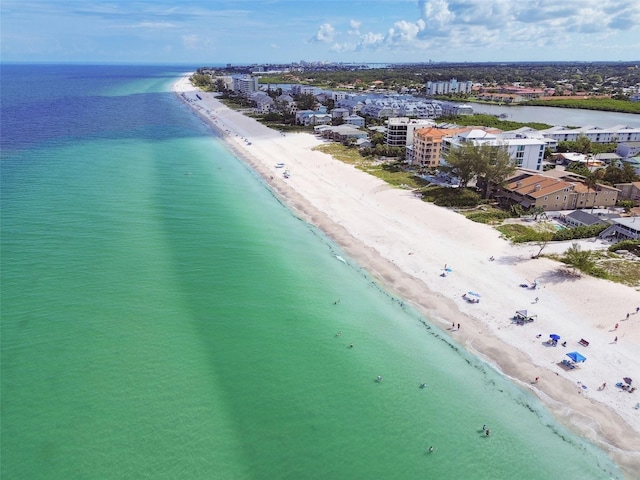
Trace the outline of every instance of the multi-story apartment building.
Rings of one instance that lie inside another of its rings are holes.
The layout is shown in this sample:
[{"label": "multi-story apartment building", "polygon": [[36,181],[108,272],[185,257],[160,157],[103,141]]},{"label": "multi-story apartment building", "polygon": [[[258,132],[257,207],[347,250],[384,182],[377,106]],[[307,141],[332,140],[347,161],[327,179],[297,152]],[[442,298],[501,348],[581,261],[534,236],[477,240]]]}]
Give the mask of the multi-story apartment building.
[{"label": "multi-story apartment building", "polygon": [[258,77],[254,77],[249,75],[245,75],[243,76],[233,76],[233,90],[237,93],[245,97],[249,97],[251,93],[259,90]]},{"label": "multi-story apartment building", "polygon": [[510,156],[518,168],[523,168],[533,170],[541,170],[546,143],[541,140],[533,138],[514,138],[507,134],[489,132],[484,130],[473,129],[465,132],[458,133],[450,137],[444,137],[442,141],[442,152],[444,153],[453,147],[461,146],[463,143],[472,142],[476,144],[487,144],[497,147],[505,146]]},{"label": "multi-story apartment building", "polygon": [[419,128],[434,126],[435,124],[434,120],[424,119],[411,119],[407,117],[396,117],[394,118],[389,118],[387,124],[387,129],[385,139],[386,145],[393,147],[406,147],[413,144],[414,131]]},{"label": "multi-story apartment building", "polygon": [[308,85],[307,85],[296,84],[291,87],[292,94],[296,95],[309,94],[315,94],[316,88],[312,86]]},{"label": "multi-story apartment building", "polygon": [[406,157],[407,163],[430,168],[436,168],[440,163],[442,140],[445,137],[450,137],[458,133],[473,129],[470,127],[450,129],[444,128],[429,127],[417,129],[414,133],[413,145],[408,147]]},{"label": "multi-story apartment building", "polygon": [[593,143],[640,142],[640,128],[636,128],[625,126],[615,126],[608,128],[604,128],[589,126],[573,129],[556,126],[549,129],[538,131],[547,138],[551,138],[557,141],[575,141],[581,136],[585,136]]},{"label": "multi-story apartment building", "polygon": [[623,158],[630,158],[640,154],[640,141],[632,141],[630,142],[623,142],[619,143],[616,149],[616,153]]},{"label": "multi-story apartment building", "polygon": [[458,82],[456,78],[451,78],[448,82],[442,81],[434,82],[428,81],[425,86],[425,91],[426,95],[446,95],[450,93],[470,93],[473,85],[471,81],[462,82]]}]

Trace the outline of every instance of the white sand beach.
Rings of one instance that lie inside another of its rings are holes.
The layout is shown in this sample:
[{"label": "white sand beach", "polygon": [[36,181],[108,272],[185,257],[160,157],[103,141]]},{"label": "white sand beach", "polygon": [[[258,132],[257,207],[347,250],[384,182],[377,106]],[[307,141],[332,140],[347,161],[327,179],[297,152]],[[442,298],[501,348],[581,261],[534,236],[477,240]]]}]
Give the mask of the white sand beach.
[{"label": "white sand beach", "polygon": [[[408,190],[393,188],[376,178],[312,149],[325,141],[307,133],[279,133],[223,105],[211,94],[194,89],[186,75],[173,85],[176,94],[225,138],[238,156],[250,164],[298,215],[319,227],[386,288],[406,300],[463,346],[493,365],[515,382],[535,393],[564,424],[609,452],[630,478],[640,478],[640,428],[640,389],[632,394],[615,386],[625,377],[632,377],[635,386],[640,386],[640,312],[640,292],[626,286],[590,277],[573,278],[560,273],[561,264],[548,259],[530,259],[535,246],[513,246],[489,226],[475,223],[447,209],[421,201]],[[511,320],[516,310],[524,309],[538,316],[534,322],[519,327]],[[560,362],[573,350],[588,358],[575,369],[566,369]],[[479,303],[468,303],[462,296],[470,290],[481,294]],[[555,348],[545,343],[552,332],[562,337]],[[570,244],[552,245],[545,251],[564,251]],[[522,288],[521,284],[531,285],[535,279],[540,283],[537,289]],[[599,242],[583,242],[583,246],[600,247]],[[586,347],[577,343],[584,338],[590,343]],[[289,178],[283,178],[284,169],[290,172]],[[452,271],[442,277],[445,266]],[[282,161],[284,168],[274,166]]]}]

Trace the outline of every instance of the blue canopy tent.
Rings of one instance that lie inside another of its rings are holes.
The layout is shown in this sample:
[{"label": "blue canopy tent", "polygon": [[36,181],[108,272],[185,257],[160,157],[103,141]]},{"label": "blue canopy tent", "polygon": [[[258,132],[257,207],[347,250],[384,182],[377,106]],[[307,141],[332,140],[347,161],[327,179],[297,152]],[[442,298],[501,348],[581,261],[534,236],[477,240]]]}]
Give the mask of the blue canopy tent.
[{"label": "blue canopy tent", "polygon": [[570,352],[566,354],[572,361],[577,363],[586,361],[586,357],[585,357],[575,350],[574,352]]}]

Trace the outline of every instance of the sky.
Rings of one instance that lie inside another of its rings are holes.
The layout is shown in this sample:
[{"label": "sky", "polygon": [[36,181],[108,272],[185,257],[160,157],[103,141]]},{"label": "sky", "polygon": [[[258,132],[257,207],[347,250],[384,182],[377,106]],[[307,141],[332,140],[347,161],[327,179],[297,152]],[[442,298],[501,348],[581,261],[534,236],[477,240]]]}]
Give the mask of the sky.
[{"label": "sky", "polygon": [[246,64],[308,62],[387,63],[416,62],[619,61],[640,61],[640,0],[223,0],[0,0],[0,62],[101,63],[187,65]]}]

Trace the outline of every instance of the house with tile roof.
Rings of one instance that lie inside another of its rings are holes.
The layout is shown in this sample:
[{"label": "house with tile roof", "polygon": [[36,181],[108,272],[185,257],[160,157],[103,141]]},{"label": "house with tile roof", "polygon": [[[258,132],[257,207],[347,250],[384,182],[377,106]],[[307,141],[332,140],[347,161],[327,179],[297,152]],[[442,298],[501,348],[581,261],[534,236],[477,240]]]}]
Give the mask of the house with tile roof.
[{"label": "house with tile roof", "polygon": [[519,204],[525,208],[539,207],[546,211],[569,210],[597,207],[609,207],[615,205],[618,197],[619,190],[613,187],[598,184],[593,190],[580,181],[571,181],[521,170],[505,182],[507,183],[498,192],[495,197],[505,206]]}]

